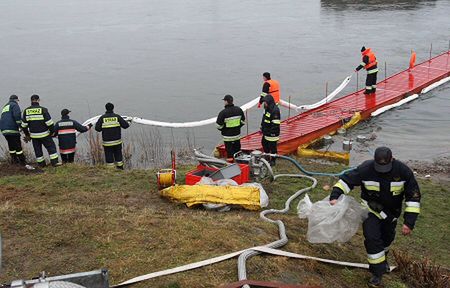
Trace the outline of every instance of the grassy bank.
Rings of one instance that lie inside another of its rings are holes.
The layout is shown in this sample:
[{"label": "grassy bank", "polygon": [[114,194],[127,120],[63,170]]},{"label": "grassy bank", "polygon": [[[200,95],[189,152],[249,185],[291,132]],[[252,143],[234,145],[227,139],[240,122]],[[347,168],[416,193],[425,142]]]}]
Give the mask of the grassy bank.
[{"label": "grassy bank", "polygon": [[[265,244],[276,239],[278,231],[275,226],[261,221],[258,213],[241,210],[235,210],[225,213],[211,212],[200,209],[188,209],[184,205],[172,203],[158,196],[154,172],[149,170],[114,171],[99,167],[68,165],[56,169],[48,168],[41,173],[28,173],[24,171],[15,171],[5,166],[0,168],[0,227],[4,243],[3,267],[0,282],[34,277],[43,269],[53,275],[92,270],[104,267],[109,269],[111,283],[117,283],[135,276],[174,267],[253,246]],[[449,188],[445,185],[428,180],[420,180],[423,196],[423,209],[412,237],[397,236],[393,249],[407,251],[416,258],[426,257],[443,266],[450,267],[449,242],[450,229],[448,222],[450,214],[447,208]],[[280,257],[259,256],[249,260],[248,273],[250,279],[266,280],[316,285],[324,287],[364,287],[368,271],[333,266],[310,261],[288,259]],[[289,215],[278,216],[285,221],[290,241],[282,250],[343,261],[366,262],[361,230],[350,242],[342,244],[311,244],[306,241],[307,221],[297,218],[295,206]],[[132,287],[215,287],[237,280],[237,263],[235,259],[192,271],[154,279]],[[274,183],[264,183],[270,198],[270,208],[280,208],[291,194],[310,183],[302,180],[282,179]],[[325,184],[332,184],[335,180],[324,176],[310,196],[315,201],[324,198],[329,192],[322,189]],[[386,276],[387,287],[405,287],[398,272]],[[310,169],[337,170],[341,167],[319,166],[315,163]],[[278,172],[295,171],[290,165],[279,165]],[[179,180],[184,178],[186,168],[179,170]]]}]

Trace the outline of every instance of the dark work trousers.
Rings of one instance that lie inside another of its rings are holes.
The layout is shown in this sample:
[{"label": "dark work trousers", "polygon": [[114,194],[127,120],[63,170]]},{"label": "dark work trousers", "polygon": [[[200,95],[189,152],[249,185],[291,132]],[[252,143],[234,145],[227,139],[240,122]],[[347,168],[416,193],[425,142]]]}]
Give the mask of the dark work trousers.
[{"label": "dark work trousers", "polygon": [[119,145],[109,146],[104,146],[105,157],[106,165],[112,167],[115,165],[118,169],[123,169],[124,164],[123,161],[122,148],[122,144],[117,144]]},{"label": "dark work trousers", "polygon": [[11,157],[12,162],[17,164],[18,163],[25,165],[25,157],[23,153],[21,142],[20,134],[7,134],[9,135],[4,135],[7,141],[9,150],[9,153]]},{"label": "dark work trousers", "polygon": [[[264,153],[277,154],[277,142],[279,141],[268,141],[263,135],[261,143],[263,148]],[[270,157],[269,159],[268,159],[271,165],[274,165],[275,163],[275,158]]]},{"label": "dark work trousers", "polygon": [[63,163],[73,163],[74,161],[75,152],[71,153],[69,153],[65,154],[61,153],[61,158]]},{"label": "dark work trousers", "polygon": [[227,154],[227,158],[233,158],[234,154],[240,151],[241,149],[241,145],[240,140],[235,140],[237,141],[224,141],[225,146]]},{"label": "dark work trousers", "polygon": [[363,232],[365,239],[364,244],[368,255],[369,267],[370,272],[376,276],[380,276],[386,272],[386,263],[385,257],[388,250],[395,237],[397,221],[385,220],[380,219],[371,212],[368,217],[363,223]]},{"label": "dark work trousers", "polygon": [[58,162],[58,156],[56,146],[53,140],[50,136],[46,136],[48,137],[38,138],[32,138],[32,142],[37,162],[40,166],[44,166],[46,165],[42,147],[43,146],[45,147],[49,155],[51,164],[54,166],[59,163]]},{"label": "dark work trousers", "polygon": [[370,70],[366,71],[368,72],[366,79],[366,84],[365,93],[370,94],[370,93],[374,93],[376,92],[377,74],[378,72],[373,73],[369,74]]}]

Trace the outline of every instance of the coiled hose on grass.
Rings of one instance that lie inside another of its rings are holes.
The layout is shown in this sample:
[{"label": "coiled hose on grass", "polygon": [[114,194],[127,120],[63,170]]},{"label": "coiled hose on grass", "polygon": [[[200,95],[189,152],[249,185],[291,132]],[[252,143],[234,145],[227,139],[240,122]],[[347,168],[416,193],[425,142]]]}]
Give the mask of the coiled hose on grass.
[{"label": "coiled hose on grass", "polygon": [[[283,246],[288,243],[288,239],[286,233],[286,229],[284,223],[280,220],[274,220],[267,217],[268,214],[285,214],[290,210],[290,206],[291,202],[306,192],[311,190],[316,187],[317,183],[316,179],[310,176],[298,174],[279,174],[274,176],[274,180],[283,177],[305,178],[310,180],[314,183],[310,186],[302,189],[291,195],[285,203],[285,208],[280,210],[276,209],[271,209],[265,210],[260,213],[260,218],[265,221],[278,225],[280,239],[263,246],[273,248],[278,248]],[[250,258],[261,253],[254,251],[246,251],[241,254],[238,259],[238,276],[239,280],[247,280],[246,265],[246,261]],[[249,285],[244,285],[245,288],[249,288]]]},{"label": "coiled hose on grass", "polygon": [[[300,178],[305,178],[310,180],[314,183],[310,186],[299,190],[288,198],[283,209],[280,210],[274,209],[265,210],[260,213],[260,218],[265,221],[271,223],[278,225],[279,233],[279,238],[280,239],[263,246],[271,248],[279,248],[287,244],[288,240],[284,223],[280,220],[274,220],[267,217],[268,214],[284,214],[289,211],[291,202],[306,192],[314,189],[317,185],[317,179],[311,176],[331,176],[338,177],[349,171],[353,170],[354,168],[347,169],[337,173],[330,173],[314,172],[308,171],[302,167],[300,163],[291,157],[275,154],[267,154],[265,155],[286,160],[294,164],[300,171],[307,175],[297,174],[282,174],[274,175],[270,165],[262,158],[263,162],[267,167],[270,175],[274,181],[279,178],[283,177]],[[238,277],[240,281],[247,279],[246,264],[248,259],[261,253],[260,252],[254,251],[246,251],[241,254],[238,259]],[[244,285],[243,288],[249,288],[249,285]]]}]

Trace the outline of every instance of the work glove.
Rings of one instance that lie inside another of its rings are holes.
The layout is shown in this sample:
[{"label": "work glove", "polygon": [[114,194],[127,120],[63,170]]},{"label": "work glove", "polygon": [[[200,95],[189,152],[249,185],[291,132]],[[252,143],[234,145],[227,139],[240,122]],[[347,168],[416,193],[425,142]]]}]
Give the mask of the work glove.
[{"label": "work glove", "polygon": [[92,125],[94,124],[90,123],[87,125],[88,129],[90,129],[94,126]]},{"label": "work glove", "polygon": [[27,143],[31,141],[31,137],[29,135],[25,135],[23,138],[23,140],[26,144]]}]

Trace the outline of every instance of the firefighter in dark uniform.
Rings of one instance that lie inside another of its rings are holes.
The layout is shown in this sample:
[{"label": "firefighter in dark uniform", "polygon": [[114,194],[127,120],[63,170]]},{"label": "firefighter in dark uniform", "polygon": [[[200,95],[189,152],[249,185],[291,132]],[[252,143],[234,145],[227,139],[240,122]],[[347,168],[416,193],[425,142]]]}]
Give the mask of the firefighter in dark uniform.
[{"label": "firefighter in dark uniform", "polygon": [[21,125],[25,134],[28,139],[31,137],[32,143],[34,149],[37,162],[41,167],[46,166],[45,158],[43,153],[42,146],[46,148],[49,155],[52,166],[56,166],[60,165],[56,148],[56,146],[51,136],[54,132],[54,123],[46,107],[39,106],[40,99],[38,95],[31,95],[31,106],[27,108],[23,111],[22,123]]},{"label": "firefighter in dark uniform", "polygon": [[276,104],[278,105],[280,100],[280,85],[278,81],[273,79],[271,79],[271,76],[269,72],[264,72],[263,75],[263,83],[262,92],[260,95],[260,102],[259,100],[258,108],[260,107],[263,102],[264,97],[269,94],[273,97]]},{"label": "firefighter in dark uniform", "polygon": [[25,157],[23,153],[21,142],[20,134],[21,118],[21,110],[18,104],[19,98],[15,95],[11,95],[8,102],[2,109],[0,121],[0,128],[1,132],[6,139],[8,144],[9,149],[9,153],[11,157],[12,163],[17,164],[26,165]]},{"label": "firefighter in dark uniform", "polygon": [[102,133],[102,137],[105,156],[106,165],[109,167],[114,167],[114,162],[117,169],[124,169],[124,165],[122,151],[122,146],[123,142],[121,136],[121,128],[126,129],[129,127],[129,123],[123,119],[120,115],[114,113],[114,106],[112,103],[108,103],[105,105],[106,113],[101,116],[98,120],[95,126],[95,130]]},{"label": "firefighter in dark uniform", "polygon": [[219,114],[216,121],[216,126],[221,132],[227,153],[227,158],[232,159],[235,153],[239,152],[241,149],[240,137],[241,128],[245,123],[245,118],[243,110],[239,107],[233,104],[233,97],[230,95],[225,95],[223,99],[224,101],[225,107]]},{"label": "firefighter in dark uniform", "polygon": [[[279,108],[274,101],[273,97],[269,94],[264,97],[263,101],[265,110],[262,118],[260,131],[262,132],[262,146],[265,153],[277,154],[277,143],[279,139],[280,131],[280,122],[281,124],[280,116],[280,112]],[[271,165],[275,165],[275,158],[270,157],[269,161]]]},{"label": "firefighter in dark uniform", "polygon": [[58,138],[58,144],[61,157],[63,163],[73,163],[75,155],[76,149],[76,136],[77,130],[80,134],[86,132],[93,126],[90,123],[89,126],[83,126],[78,122],[69,118],[69,113],[72,112],[67,109],[63,109],[61,112],[61,120],[55,124],[55,132],[53,136]]},{"label": "firefighter in dark uniform", "polygon": [[386,256],[395,237],[395,229],[401,213],[403,199],[406,205],[402,230],[402,235],[409,235],[414,227],[417,218],[420,212],[420,203],[421,195],[418,184],[411,169],[398,160],[393,159],[391,150],[386,147],[378,147],[375,152],[374,160],[365,161],[355,169],[344,174],[334,186],[330,196],[330,204],[334,205],[341,194],[348,193],[356,186],[361,186],[361,197],[369,212],[368,217],[363,223],[364,242],[368,257],[369,269],[372,275],[368,283],[369,287],[382,287],[381,279],[383,274],[390,270],[386,260]]},{"label": "firefighter in dark uniform", "polygon": [[362,61],[355,71],[359,71],[363,68],[365,68],[367,72],[366,83],[365,91],[364,94],[368,95],[376,92],[377,75],[378,71],[377,62],[375,54],[371,51],[371,48],[367,48],[367,49],[363,46],[361,49],[362,57]]}]

